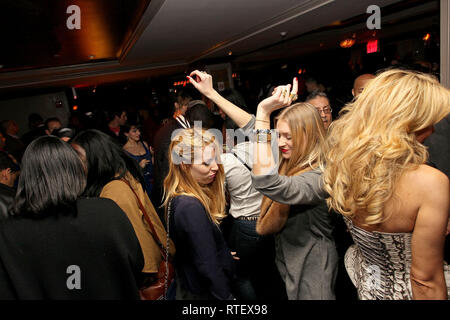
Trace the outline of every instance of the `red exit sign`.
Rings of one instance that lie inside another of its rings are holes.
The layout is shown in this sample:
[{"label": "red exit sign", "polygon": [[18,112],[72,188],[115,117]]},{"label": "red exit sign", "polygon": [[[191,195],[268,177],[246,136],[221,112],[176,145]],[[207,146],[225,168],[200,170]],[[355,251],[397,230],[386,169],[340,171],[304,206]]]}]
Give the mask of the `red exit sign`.
[{"label": "red exit sign", "polygon": [[378,52],[378,40],[372,40],[367,43],[367,54]]}]

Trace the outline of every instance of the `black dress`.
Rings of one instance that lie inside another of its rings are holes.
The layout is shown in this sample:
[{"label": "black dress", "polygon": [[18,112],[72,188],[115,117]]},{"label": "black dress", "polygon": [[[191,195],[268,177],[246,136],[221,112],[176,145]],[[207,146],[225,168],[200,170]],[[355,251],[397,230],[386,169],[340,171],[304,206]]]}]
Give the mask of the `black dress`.
[{"label": "black dress", "polygon": [[139,299],[138,289],[141,271],[144,263],[142,252],[132,226],[124,212],[110,199],[90,199],[78,200],[76,213],[68,214],[48,215],[41,218],[20,217],[16,216],[0,221],[0,300],[11,299]]}]

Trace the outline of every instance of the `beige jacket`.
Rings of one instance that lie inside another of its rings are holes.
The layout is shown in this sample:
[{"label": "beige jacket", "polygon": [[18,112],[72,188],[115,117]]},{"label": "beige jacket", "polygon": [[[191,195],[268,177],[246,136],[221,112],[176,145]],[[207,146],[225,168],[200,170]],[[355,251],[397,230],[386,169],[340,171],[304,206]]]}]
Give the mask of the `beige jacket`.
[{"label": "beige jacket", "polygon": [[[108,198],[116,202],[121,209],[125,212],[131,223],[135,231],[137,237],[140,243],[144,258],[145,264],[142,272],[149,273],[155,273],[158,271],[160,262],[163,260],[159,248],[151,234],[151,230],[146,221],[140,209],[135,195],[127,184],[119,180],[114,180],[105,185],[99,197]],[[156,211],[147,194],[143,189],[140,183],[127,173],[126,178],[138,196],[146,211],[161,242],[164,247],[166,246],[166,231]],[[170,254],[175,255],[175,246],[170,239]]]}]

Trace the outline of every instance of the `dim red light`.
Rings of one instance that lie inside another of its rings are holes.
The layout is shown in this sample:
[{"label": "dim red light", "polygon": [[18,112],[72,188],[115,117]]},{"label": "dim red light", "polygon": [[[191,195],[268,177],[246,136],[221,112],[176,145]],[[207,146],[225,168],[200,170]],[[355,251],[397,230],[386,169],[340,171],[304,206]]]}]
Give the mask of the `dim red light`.
[{"label": "dim red light", "polygon": [[367,43],[367,54],[378,52],[378,40],[372,40]]}]

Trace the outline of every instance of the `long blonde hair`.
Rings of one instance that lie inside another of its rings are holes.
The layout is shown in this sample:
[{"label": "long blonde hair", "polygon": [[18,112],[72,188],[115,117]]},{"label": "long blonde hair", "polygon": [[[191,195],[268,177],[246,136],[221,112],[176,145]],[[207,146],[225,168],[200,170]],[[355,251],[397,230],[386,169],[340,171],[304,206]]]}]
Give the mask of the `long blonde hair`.
[{"label": "long blonde hair", "polygon": [[350,218],[358,217],[365,226],[379,224],[390,218],[384,214],[384,207],[387,201],[392,198],[398,178],[406,171],[426,162],[428,155],[426,147],[417,141],[415,134],[441,120],[450,112],[450,92],[431,76],[417,72],[394,69],[382,73],[372,80],[358,98],[344,108],[344,114],[330,126],[327,146],[326,167],[324,173],[324,187],[330,196],[327,201],[329,207]]},{"label": "long blonde hair", "polygon": [[321,118],[315,107],[308,103],[297,103],[283,110],[276,119],[278,121],[285,121],[288,125],[291,131],[292,142],[294,147],[290,159],[280,159],[279,174],[288,176],[292,175],[296,172],[305,171],[319,167],[322,162],[324,141],[326,134]]},{"label": "long blonde hair", "polygon": [[190,170],[190,165],[197,163],[203,153],[206,146],[214,146],[216,158],[220,157],[220,147],[216,138],[213,134],[204,129],[199,129],[191,128],[179,130],[174,138],[173,138],[169,148],[169,172],[164,181],[164,201],[163,205],[167,208],[169,200],[180,195],[184,195],[194,197],[200,201],[212,222],[218,225],[225,216],[225,193],[224,184],[225,178],[223,166],[218,163],[218,170],[215,179],[211,184],[204,186],[199,184],[192,176]]}]

